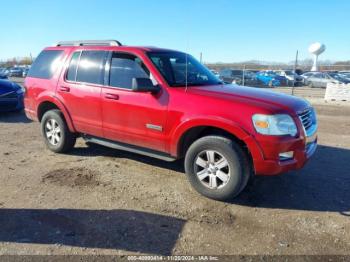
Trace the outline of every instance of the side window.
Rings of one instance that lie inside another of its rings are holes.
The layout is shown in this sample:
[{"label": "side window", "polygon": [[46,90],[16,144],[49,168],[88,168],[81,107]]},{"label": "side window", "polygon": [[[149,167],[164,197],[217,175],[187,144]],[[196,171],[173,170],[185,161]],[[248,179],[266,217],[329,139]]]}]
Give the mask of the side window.
[{"label": "side window", "polygon": [[103,84],[104,70],[107,54],[109,52],[103,51],[82,51],[77,71],[76,80],[76,82],[80,82],[96,84]]},{"label": "side window", "polygon": [[72,56],[69,66],[67,71],[66,80],[71,81],[76,81],[76,76],[78,64],[79,59],[80,55],[81,52],[79,51],[80,52],[75,52]]},{"label": "side window", "polygon": [[44,52],[43,50],[35,60],[31,68],[28,73],[28,77],[31,77],[45,79],[50,79],[61,64],[61,56],[63,52],[63,50],[45,50]]},{"label": "side window", "polygon": [[132,88],[132,78],[149,78],[150,74],[147,68],[145,67],[140,59],[132,55],[128,54],[117,53],[113,53],[110,66],[110,71],[109,86],[130,89]]}]

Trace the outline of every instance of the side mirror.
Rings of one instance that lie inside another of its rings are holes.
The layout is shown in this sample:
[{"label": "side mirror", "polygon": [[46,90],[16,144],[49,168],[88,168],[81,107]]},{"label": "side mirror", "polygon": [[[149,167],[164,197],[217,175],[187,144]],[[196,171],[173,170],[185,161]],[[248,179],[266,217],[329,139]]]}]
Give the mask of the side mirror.
[{"label": "side mirror", "polygon": [[132,90],[135,92],[149,92],[153,94],[157,93],[160,91],[160,87],[158,86],[154,86],[152,81],[148,78],[133,78],[132,81]]}]

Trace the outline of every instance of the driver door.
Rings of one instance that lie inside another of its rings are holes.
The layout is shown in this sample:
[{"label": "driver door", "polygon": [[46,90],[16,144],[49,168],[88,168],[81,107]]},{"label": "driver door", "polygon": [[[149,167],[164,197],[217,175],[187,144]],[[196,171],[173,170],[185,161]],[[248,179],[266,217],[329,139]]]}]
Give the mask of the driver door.
[{"label": "driver door", "polygon": [[167,118],[168,102],[168,94],[163,87],[158,94],[153,94],[146,92],[135,92],[131,90],[133,78],[152,78],[149,70],[144,64],[140,58],[130,53],[126,53],[112,52],[107,67],[109,70],[107,82],[102,89],[102,115],[103,121],[102,125],[104,138],[111,140],[134,145],[159,151],[165,152],[165,126]]}]

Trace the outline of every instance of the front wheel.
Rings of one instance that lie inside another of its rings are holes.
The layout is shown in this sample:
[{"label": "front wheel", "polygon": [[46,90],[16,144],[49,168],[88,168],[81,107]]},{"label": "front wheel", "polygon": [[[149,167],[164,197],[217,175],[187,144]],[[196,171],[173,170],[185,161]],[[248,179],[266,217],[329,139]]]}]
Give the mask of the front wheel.
[{"label": "front wheel", "polygon": [[188,150],[185,157],[185,167],[186,173],[191,184],[199,193],[210,198],[218,200],[228,200],[235,197],[246,187],[251,175],[251,168],[247,157],[239,145],[227,138],[219,136],[206,136],[195,141]]},{"label": "front wheel", "polygon": [[41,128],[45,143],[50,150],[56,153],[62,153],[66,152],[70,150],[74,147],[76,140],[76,136],[74,133],[70,132],[62,114],[59,110],[51,110],[46,112],[43,117],[41,123]]}]

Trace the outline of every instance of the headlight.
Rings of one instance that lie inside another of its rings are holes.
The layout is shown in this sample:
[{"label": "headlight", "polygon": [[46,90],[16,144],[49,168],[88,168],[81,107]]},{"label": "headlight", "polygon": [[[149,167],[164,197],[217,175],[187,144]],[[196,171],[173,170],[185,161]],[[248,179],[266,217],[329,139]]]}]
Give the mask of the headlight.
[{"label": "headlight", "polygon": [[261,134],[268,135],[288,135],[295,136],[297,133],[297,128],[295,123],[291,116],[290,116],[286,114],[266,115],[260,114],[255,114],[252,118],[253,124],[257,132]]}]

